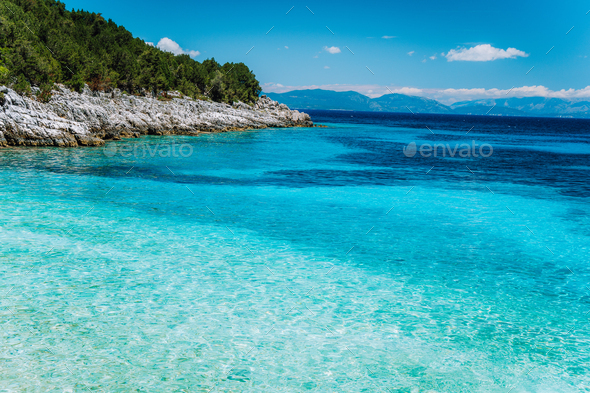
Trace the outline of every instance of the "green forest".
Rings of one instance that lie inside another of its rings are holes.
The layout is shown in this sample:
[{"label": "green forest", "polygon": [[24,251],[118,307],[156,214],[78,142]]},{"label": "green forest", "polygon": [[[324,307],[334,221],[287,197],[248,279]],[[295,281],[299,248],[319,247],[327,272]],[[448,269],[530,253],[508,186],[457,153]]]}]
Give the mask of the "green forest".
[{"label": "green forest", "polygon": [[259,83],[249,68],[243,63],[227,63],[222,65],[211,59],[200,62],[194,60],[188,55],[174,55],[149,45],[109,19],[105,20],[100,14],[83,11],[68,11],[64,3],[54,0],[0,0],[0,84],[9,86],[22,94],[31,94],[31,86],[40,87],[39,98],[47,98],[54,83],[62,83],[79,92],[86,82],[93,91],[110,91],[116,87],[129,94],[165,96],[167,91],[177,90],[192,98],[208,98],[217,102],[232,103],[236,101],[251,103],[256,101],[261,91]]}]

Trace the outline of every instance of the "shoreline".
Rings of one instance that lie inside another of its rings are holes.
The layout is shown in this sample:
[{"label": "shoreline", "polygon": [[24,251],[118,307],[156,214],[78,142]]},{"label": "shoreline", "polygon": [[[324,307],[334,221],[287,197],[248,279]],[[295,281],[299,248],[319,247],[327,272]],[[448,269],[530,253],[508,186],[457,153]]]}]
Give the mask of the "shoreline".
[{"label": "shoreline", "polygon": [[156,98],[127,95],[116,89],[112,93],[93,92],[86,85],[81,93],[72,92],[63,85],[56,85],[49,102],[43,103],[28,97],[24,97],[4,86],[0,86],[0,91],[3,95],[0,104],[0,147],[60,147],[103,146],[108,141],[116,141],[126,138],[138,138],[144,135],[182,135],[197,136],[202,133],[214,133],[252,130],[268,128],[314,127],[309,115],[289,108],[262,95],[255,105],[237,102],[232,105],[192,99],[177,92],[169,92],[172,98],[165,102]]}]

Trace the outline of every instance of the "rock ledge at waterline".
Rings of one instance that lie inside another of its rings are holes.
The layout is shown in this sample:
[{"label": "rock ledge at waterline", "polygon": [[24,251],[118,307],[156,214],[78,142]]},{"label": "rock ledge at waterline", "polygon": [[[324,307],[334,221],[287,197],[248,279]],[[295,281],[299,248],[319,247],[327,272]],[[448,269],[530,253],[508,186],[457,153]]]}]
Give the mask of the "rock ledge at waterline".
[{"label": "rock ledge at waterline", "polygon": [[308,114],[292,111],[286,106],[264,96],[252,107],[243,103],[236,103],[232,106],[226,104],[196,100],[173,93],[174,98],[169,101],[161,101],[154,98],[123,95],[117,90],[111,93],[93,92],[86,86],[82,93],[73,92],[62,85],[56,85],[53,95],[48,103],[39,102],[32,98],[24,97],[4,86],[0,86],[0,91],[4,94],[0,108],[0,146],[52,146],[67,147],[104,145],[104,141],[129,137],[138,137],[142,135],[166,135],[170,134],[197,135],[201,132],[216,132],[273,127],[312,127],[313,123]]}]

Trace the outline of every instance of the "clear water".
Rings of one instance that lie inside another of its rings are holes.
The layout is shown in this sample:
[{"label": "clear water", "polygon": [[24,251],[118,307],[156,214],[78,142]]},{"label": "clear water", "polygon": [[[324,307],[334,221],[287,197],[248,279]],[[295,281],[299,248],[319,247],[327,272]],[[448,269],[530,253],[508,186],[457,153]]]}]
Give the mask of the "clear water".
[{"label": "clear water", "polygon": [[[105,156],[102,149],[5,149],[0,151],[0,391],[237,392],[567,392],[590,391],[590,269],[588,261],[590,242],[590,121],[566,120],[314,112],[313,117],[330,128],[278,129],[188,137],[149,137],[110,144],[158,147],[190,143],[191,157]],[[401,151],[406,144],[472,142],[492,144],[495,153],[489,158],[406,158]]]}]

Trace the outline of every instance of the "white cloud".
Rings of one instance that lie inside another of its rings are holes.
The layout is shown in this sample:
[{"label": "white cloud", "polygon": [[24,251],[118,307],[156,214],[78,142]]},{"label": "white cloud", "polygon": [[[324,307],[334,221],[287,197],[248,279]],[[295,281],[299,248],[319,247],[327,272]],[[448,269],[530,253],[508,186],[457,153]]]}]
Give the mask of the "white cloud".
[{"label": "white cloud", "polygon": [[328,66],[324,66],[324,69],[330,69],[330,67]]},{"label": "white cloud", "polygon": [[286,49],[289,49],[289,47],[287,46],[283,47]]},{"label": "white cloud", "polygon": [[195,57],[201,54],[199,51],[191,50],[185,50],[181,48],[179,44],[172,40],[166,37],[164,37],[158,42],[157,47],[164,51],[170,52],[176,55],[187,54],[191,57]]},{"label": "white cloud", "polygon": [[428,58],[432,59],[430,60],[435,60],[437,58],[436,55],[434,55]]},{"label": "white cloud", "polygon": [[341,53],[341,52],[340,48],[334,46],[330,47],[324,46],[324,50],[331,54],[334,54]]},{"label": "white cloud", "polygon": [[395,93],[415,96],[423,94],[423,90],[421,89],[410,87],[402,87],[400,88],[388,89],[388,93]]},{"label": "white cloud", "polygon": [[384,39],[389,39],[396,38],[396,36],[390,36],[387,35],[380,37]]},{"label": "white cloud", "polygon": [[407,53],[409,56],[412,56],[415,52],[416,51],[411,51]]},{"label": "white cloud", "polygon": [[482,44],[468,49],[464,48],[450,50],[445,56],[449,62],[454,61],[490,61],[502,59],[521,57],[528,57],[528,54],[515,48],[509,48],[505,50],[493,47],[489,44]]},{"label": "white cloud", "polygon": [[480,99],[495,99],[519,97],[533,97],[560,98],[573,101],[580,100],[590,100],[590,86],[582,89],[573,89],[553,91],[543,86],[529,86],[515,87],[511,89],[499,89],[495,88],[489,89],[482,88],[462,89],[434,89],[398,86],[366,85],[333,84],[321,85],[288,86],[272,83],[267,83],[262,85],[264,91],[280,93],[296,90],[319,89],[338,91],[355,91],[373,98],[387,94],[396,93],[408,95],[425,97],[437,100],[444,104],[450,105],[455,102],[462,101]]},{"label": "white cloud", "polygon": [[489,89],[478,88],[468,89],[446,89],[433,92],[433,98],[454,102],[464,100],[491,98],[534,97],[555,98],[560,98],[570,100],[590,99],[590,86],[582,89],[573,89],[553,91],[544,86],[534,86],[529,86],[515,87],[511,89],[499,89],[495,88]]}]

